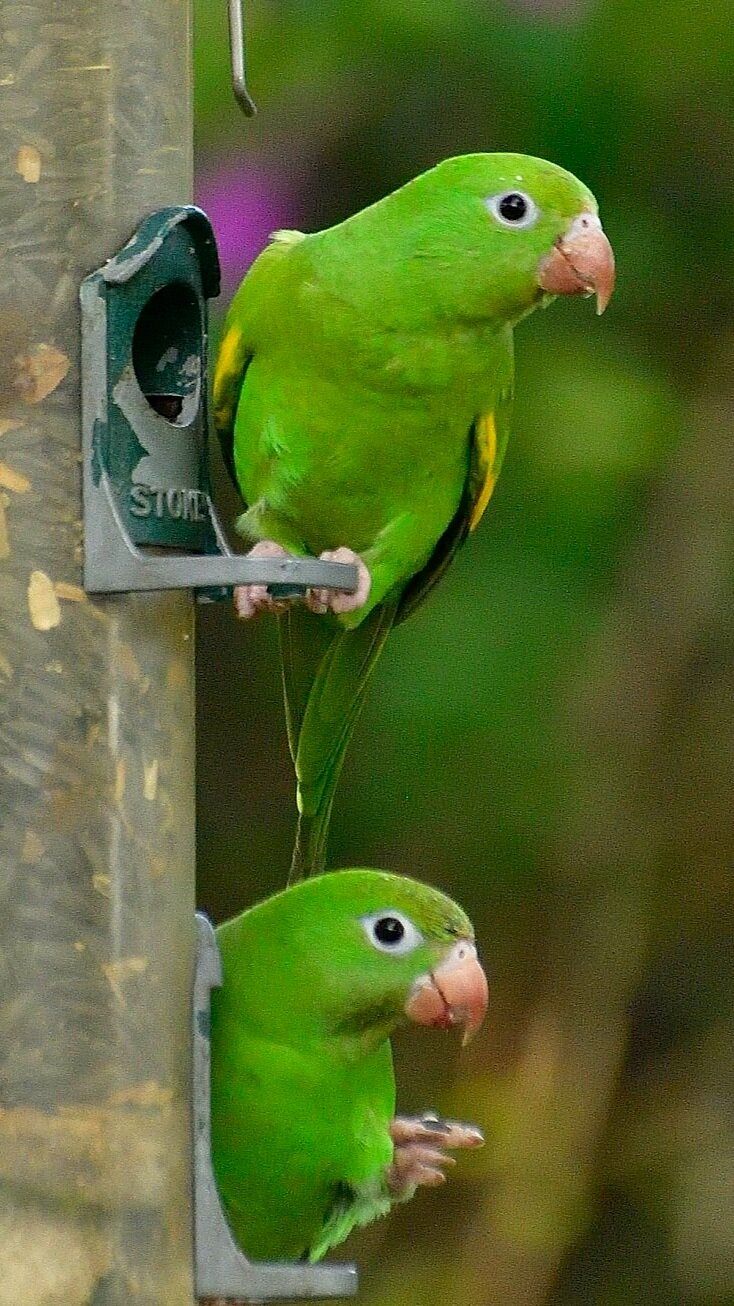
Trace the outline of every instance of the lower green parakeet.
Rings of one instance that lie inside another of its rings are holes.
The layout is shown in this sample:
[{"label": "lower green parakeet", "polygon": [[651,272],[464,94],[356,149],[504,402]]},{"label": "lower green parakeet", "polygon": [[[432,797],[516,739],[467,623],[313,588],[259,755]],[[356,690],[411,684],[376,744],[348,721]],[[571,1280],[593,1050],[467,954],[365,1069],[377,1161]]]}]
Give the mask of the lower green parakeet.
[{"label": "lower green parakeet", "polygon": [[[590,191],[570,173],[544,160],[513,154],[476,154],[447,159],[382,200],[331,229],[315,233],[279,232],[249,270],[229,309],[214,378],[214,417],[227,464],[248,507],[237,526],[263,557],[289,552],[357,563],[360,580],[356,595],[310,590],[306,609],[291,605],[279,620],[289,742],[296,772],[299,825],[292,874],[323,870],[329,815],[342,760],[364,698],[367,681],[391,628],[413,611],[437,581],[486,509],[501,466],[509,434],[513,384],[513,328],[518,321],[556,294],[595,294],[600,313],[613,292],[614,260]],[[279,605],[263,586],[246,586],[234,593],[242,617]]]},{"label": "lower green parakeet", "polygon": [[395,1091],[390,1036],[404,1019],[435,1027],[464,1026],[466,1040],[481,1024],[487,1005],[487,983],[476,953],[472,925],[461,908],[432,887],[380,871],[361,869],[334,872],[301,882],[219,927],[217,934],[223,965],[223,987],[212,994],[211,1084],[213,1165],[232,1232],[252,1260],[317,1260],[359,1225],[364,1225],[414,1193],[416,1186],[441,1183],[448,1149],[480,1145],[480,1130],[434,1117],[395,1117]]}]

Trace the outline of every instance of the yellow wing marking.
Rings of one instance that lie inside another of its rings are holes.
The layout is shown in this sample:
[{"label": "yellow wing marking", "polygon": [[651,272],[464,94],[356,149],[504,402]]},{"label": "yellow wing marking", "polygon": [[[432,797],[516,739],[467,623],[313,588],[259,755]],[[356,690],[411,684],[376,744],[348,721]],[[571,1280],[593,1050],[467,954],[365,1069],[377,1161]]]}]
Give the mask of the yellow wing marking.
[{"label": "yellow wing marking", "polygon": [[216,424],[220,427],[228,426],[231,422],[238,397],[238,382],[242,367],[243,356],[242,343],[242,334],[238,326],[233,325],[225,333],[220,343],[215,370],[213,388],[213,399]]},{"label": "yellow wing marking", "polygon": [[497,449],[497,439],[494,415],[490,413],[479,418],[476,430],[476,439],[480,468],[485,476],[481,490],[473,507],[469,523],[469,530],[473,531],[483,516],[492,495],[496,483],[497,475],[495,468]]}]

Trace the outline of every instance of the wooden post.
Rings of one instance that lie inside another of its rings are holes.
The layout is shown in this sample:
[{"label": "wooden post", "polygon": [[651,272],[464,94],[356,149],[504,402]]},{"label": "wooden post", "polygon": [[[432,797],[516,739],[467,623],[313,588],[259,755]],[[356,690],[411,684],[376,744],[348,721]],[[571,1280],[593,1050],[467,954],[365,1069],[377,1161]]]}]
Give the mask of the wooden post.
[{"label": "wooden post", "polygon": [[82,589],[78,283],[125,242],[146,212],[190,199],[192,183],[190,0],[5,0],[0,64],[0,825],[0,1306],[189,1305],[192,1301],[189,1006],[194,936],[194,731],[192,603],[188,593],[89,598]]}]

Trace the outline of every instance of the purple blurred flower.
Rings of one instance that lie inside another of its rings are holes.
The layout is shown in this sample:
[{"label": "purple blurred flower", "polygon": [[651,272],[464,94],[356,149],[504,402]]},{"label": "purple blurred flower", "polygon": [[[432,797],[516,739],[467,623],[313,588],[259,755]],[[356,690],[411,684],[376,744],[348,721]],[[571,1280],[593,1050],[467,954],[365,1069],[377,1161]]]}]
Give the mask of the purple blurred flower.
[{"label": "purple blurred flower", "polygon": [[226,297],[232,292],[253,260],[266,244],[272,231],[282,227],[297,226],[299,209],[297,195],[283,175],[262,163],[240,162],[208,156],[197,169],[196,201],[208,214],[216,235],[222,268],[223,290]]}]

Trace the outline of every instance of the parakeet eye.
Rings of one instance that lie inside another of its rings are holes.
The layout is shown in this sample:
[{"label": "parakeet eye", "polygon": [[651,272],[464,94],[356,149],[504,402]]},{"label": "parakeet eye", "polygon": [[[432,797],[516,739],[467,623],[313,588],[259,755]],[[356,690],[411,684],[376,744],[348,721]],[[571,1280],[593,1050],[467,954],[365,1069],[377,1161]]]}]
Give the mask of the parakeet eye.
[{"label": "parakeet eye", "polygon": [[369,940],[378,950],[395,955],[403,956],[415,949],[422,941],[421,934],[407,917],[394,909],[362,917],[361,922]]},{"label": "parakeet eye", "polygon": [[538,215],[538,208],[530,196],[523,192],[517,191],[508,191],[492,197],[485,201],[487,207],[501,225],[509,228],[522,229],[529,227],[534,223]]}]

